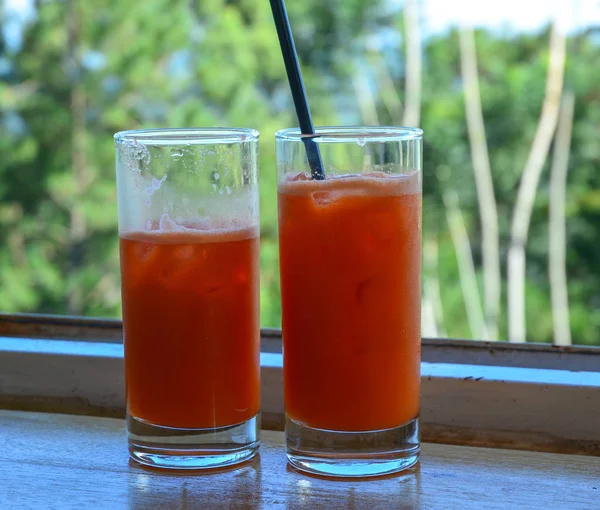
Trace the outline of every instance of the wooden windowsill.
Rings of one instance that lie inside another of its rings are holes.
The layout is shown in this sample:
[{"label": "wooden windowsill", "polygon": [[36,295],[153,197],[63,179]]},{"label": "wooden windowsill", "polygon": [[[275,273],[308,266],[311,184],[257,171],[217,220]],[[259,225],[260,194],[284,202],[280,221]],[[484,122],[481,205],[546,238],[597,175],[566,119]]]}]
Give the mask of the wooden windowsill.
[{"label": "wooden windowsill", "polygon": [[367,508],[371,510],[378,508],[567,508],[571,510],[597,507],[600,496],[600,458],[433,444],[424,444],[421,465],[407,474],[368,481],[337,481],[305,476],[286,466],[282,432],[263,431],[260,457],[237,469],[202,475],[162,473],[140,467],[127,459],[124,420],[116,419],[0,410],[0,465],[3,472],[0,493],[0,508],[109,508],[113,509],[172,508]]}]

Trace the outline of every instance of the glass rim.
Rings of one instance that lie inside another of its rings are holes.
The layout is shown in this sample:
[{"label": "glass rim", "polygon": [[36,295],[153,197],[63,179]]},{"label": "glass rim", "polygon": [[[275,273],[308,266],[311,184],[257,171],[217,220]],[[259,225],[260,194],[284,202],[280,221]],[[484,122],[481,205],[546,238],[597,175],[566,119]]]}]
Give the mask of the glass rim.
[{"label": "glass rim", "polygon": [[145,145],[158,145],[162,146],[181,145],[224,144],[241,143],[258,141],[260,134],[256,129],[250,128],[234,128],[212,127],[210,128],[157,128],[120,131],[114,134],[115,143],[133,142]]},{"label": "glass rim", "polygon": [[356,142],[360,139],[365,142],[385,142],[418,140],[422,139],[423,134],[423,130],[419,128],[403,126],[317,126],[315,129],[315,134],[302,134],[299,127],[281,129],[276,132],[275,137],[277,141],[284,141],[299,142],[309,139],[313,139],[317,142],[327,142],[331,143]]}]

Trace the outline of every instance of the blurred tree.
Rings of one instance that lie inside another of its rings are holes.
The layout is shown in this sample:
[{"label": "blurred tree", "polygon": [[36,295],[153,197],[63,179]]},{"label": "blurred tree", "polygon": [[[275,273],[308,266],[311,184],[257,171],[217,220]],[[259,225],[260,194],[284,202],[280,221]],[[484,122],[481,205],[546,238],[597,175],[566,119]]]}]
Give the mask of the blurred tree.
[{"label": "blurred tree", "polygon": [[482,267],[484,278],[484,300],[486,331],[490,339],[494,340],[498,339],[498,322],[501,298],[501,275],[500,260],[498,214],[488,150],[488,146],[481,102],[474,33],[472,29],[461,29],[459,37],[461,73],[463,85],[466,118],[479,213],[481,218],[481,241]]},{"label": "blurred tree", "polygon": [[[164,126],[251,126],[261,130],[261,318],[263,326],[280,326],[274,131],[296,123],[268,2],[245,0],[147,0],[143,3],[71,0],[35,2],[35,11],[23,27],[22,44],[8,43],[6,30],[0,44],[0,310],[115,316],[120,314],[113,133],[123,129]],[[316,124],[357,123],[361,117],[355,86],[360,83],[362,100],[377,123],[400,123],[408,103],[420,106],[420,123],[425,132],[423,225],[429,294],[438,333],[454,337],[471,337],[459,271],[459,260],[446,219],[443,194],[455,193],[472,254],[474,272],[469,293],[486,295],[483,236],[488,233],[481,223],[464,99],[473,99],[461,63],[460,32],[456,29],[434,35],[405,30],[405,24],[417,15],[399,10],[389,2],[360,0],[323,2],[312,1],[287,3]],[[600,242],[600,94],[600,46],[593,30],[570,34],[566,76],[574,95],[572,136],[566,180],[566,267],[572,343],[600,344]],[[504,268],[517,189],[535,136],[546,82],[549,29],[536,33],[511,34],[481,30],[474,31],[481,110],[498,218],[499,258]],[[532,201],[526,251],[525,296],[528,341],[553,341],[548,264],[549,172],[540,175]],[[508,338],[506,309],[497,316],[498,338]],[[420,54],[420,85],[406,76]],[[436,177],[441,174],[452,176],[447,185]]]},{"label": "blurred tree", "polygon": [[544,98],[535,134],[518,188],[511,225],[511,235],[507,258],[509,341],[514,342],[526,342],[526,305],[525,300],[526,272],[526,248],[531,218],[538,187],[557,124],[563,85],[566,50],[566,36],[556,20],[552,27],[550,37],[548,67]]},{"label": "blurred tree", "polygon": [[[8,71],[4,77],[11,101],[3,101],[3,130],[6,134],[0,171],[2,184],[0,197],[4,213],[0,236],[11,241],[12,249],[0,253],[5,262],[1,270],[0,304],[5,311],[30,311],[117,316],[120,309],[112,132],[147,122],[148,104],[140,101],[145,94],[152,104],[169,104],[162,85],[169,57],[178,49],[186,46],[187,40],[179,31],[168,30],[174,21],[185,28],[185,13],[179,9],[168,21],[155,13],[167,11],[172,2],[152,0],[139,9],[115,6],[113,2],[101,1],[91,4],[76,0],[65,2],[43,2],[38,5],[34,18],[24,29],[22,46],[16,51],[5,50],[3,55]],[[147,37],[134,37],[146,29]]]},{"label": "blurred tree", "polygon": [[549,267],[549,274],[554,332],[554,345],[568,345],[572,343],[571,338],[569,320],[568,290],[566,268],[566,260],[565,205],[567,178],[572,128],[574,105],[574,96],[572,92],[568,91],[563,94],[559,116],[550,177],[549,194],[549,243],[548,247]]}]

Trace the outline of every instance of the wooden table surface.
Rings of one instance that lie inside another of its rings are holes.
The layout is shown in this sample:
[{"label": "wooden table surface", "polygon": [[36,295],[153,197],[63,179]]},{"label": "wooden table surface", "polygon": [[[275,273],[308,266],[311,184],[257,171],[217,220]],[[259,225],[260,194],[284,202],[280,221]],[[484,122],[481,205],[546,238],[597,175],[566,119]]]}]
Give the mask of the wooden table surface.
[{"label": "wooden table surface", "polygon": [[468,447],[424,444],[420,466],[408,474],[369,481],[335,481],[306,476],[291,469],[286,463],[282,432],[263,432],[260,457],[238,469],[202,475],[160,473],[140,467],[127,459],[124,421],[115,419],[8,411],[0,411],[0,509],[57,508],[157,509],[224,508],[342,508],[373,510],[381,508],[500,509],[600,509],[600,458]]}]

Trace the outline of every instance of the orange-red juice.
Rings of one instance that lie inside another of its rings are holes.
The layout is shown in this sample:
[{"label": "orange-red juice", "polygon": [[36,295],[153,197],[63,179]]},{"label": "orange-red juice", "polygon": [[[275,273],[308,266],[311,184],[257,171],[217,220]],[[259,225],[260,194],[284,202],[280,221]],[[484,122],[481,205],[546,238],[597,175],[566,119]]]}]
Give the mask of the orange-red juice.
[{"label": "orange-red juice", "polygon": [[157,425],[181,428],[209,428],[236,424],[246,421],[259,412],[260,345],[259,341],[258,262],[259,242],[256,229],[208,231],[179,229],[183,232],[134,232],[120,235],[126,378],[128,410],[132,416]]},{"label": "orange-red juice", "polygon": [[361,431],[385,429],[400,426],[416,418],[419,412],[420,360],[421,197],[419,175],[393,177],[377,174],[313,181],[300,174],[279,184],[279,218],[284,357],[284,386],[286,411],[290,419],[313,428],[341,431]]}]

